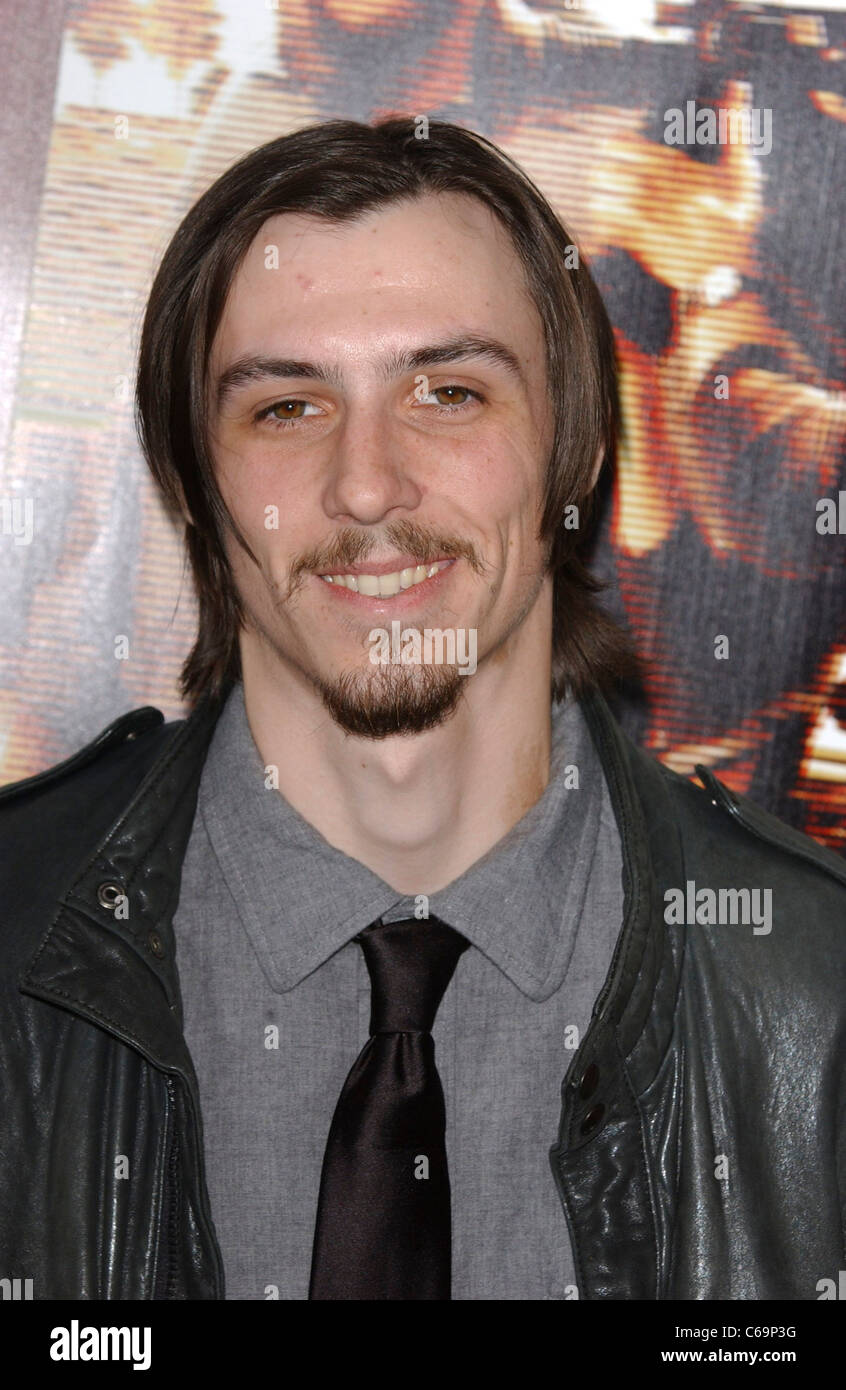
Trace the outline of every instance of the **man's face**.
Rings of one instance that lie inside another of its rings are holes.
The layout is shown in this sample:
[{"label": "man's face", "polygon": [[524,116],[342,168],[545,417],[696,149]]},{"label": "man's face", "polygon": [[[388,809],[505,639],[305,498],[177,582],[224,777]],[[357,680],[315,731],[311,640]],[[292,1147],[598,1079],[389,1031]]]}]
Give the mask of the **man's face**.
[{"label": "man's face", "polygon": [[[507,654],[545,584],[545,553],[537,534],[551,432],[542,325],[507,233],[482,203],[451,193],[390,206],[351,224],[331,224],[310,216],[287,213],[265,222],[233,281],[211,356],[213,458],[222,498],[260,563],[258,568],[231,537],[226,548],[249,624],[241,639],[264,669],[311,683],[342,728],[367,737],[416,732],[444,721],[496,652]],[[373,629],[391,634],[397,620],[401,630],[450,629],[476,632],[476,677],[445,663],[373,664]]]}]

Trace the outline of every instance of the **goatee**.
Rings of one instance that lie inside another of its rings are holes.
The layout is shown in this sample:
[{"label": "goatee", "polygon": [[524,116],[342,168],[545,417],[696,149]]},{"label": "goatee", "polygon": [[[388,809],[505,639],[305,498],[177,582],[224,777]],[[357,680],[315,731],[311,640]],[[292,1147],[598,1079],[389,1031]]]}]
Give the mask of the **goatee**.
[{"label": "goatee", "polygon": [[331,683],[320,680],[316,682],[325,707],[335,722],[349,734],[376,740],[399,734],[416,734],[444,723],[455,710],[463,694],[463,677],[454,665],[393,665],[373,667],[367,671],[347,671]]}]

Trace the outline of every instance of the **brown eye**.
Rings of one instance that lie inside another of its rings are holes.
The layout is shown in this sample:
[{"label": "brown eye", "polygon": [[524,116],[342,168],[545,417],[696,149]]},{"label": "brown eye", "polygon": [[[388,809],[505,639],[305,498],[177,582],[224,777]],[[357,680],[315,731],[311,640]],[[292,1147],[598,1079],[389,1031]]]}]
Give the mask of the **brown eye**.
[{"label": "brown eye", "polygon": [[441,404],[463,404],[465,400],[457,400],[454,393],[463,394],[464,398],[468,398],[471,394],[468,388],[462,386],[452,385],[434,388],[432,393],[438,396],[444,395],[448,398],[439,402]]},{"label": "brown eye", "polygon": [[448,384],[432,387],[427,384],[424,391],[414,392],[419,405],[425,405],[429,396],[435,400],[426,407],[443,417],[457,416],[463,411],[484,402],[483,394],[473,389],[457,384]]},{"label": "brown eye", "polygon": [[320,414],[319,408],[309,401],[296,398],[290,398],[285,400],[278,401],[260,410],[255,417],[256,423],[266,421],[269,426],[274,429],[280,428]]}]

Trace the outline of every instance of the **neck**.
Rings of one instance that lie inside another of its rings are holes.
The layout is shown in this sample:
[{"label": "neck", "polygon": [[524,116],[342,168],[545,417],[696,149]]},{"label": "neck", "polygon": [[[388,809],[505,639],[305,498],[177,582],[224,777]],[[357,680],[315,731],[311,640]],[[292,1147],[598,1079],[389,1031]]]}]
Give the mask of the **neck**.
[{"label": "neck", "polygon": [[547,603],[539,601],[518,629],[468,677],[464,697],[444,724],[416,735],[372,740],[348,735],[331,720],[312,685],[279,665],[279,660],[249,633],[242,633],[242,666],[247,719],[263,763],[278,767],[280,792],[332,845],[366,865],[400,894],[432,894],[450,883],[501,839],[541,796],[549,779],[551,731],[550,662],[550,617]]}]

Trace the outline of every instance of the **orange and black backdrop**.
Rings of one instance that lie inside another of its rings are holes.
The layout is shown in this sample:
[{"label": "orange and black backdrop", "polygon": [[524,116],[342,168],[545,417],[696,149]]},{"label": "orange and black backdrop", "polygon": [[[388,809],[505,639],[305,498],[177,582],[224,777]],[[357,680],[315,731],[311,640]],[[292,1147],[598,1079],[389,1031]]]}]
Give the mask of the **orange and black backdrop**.
[{"label": "orange and black backdrop", "polygon": [[[126,708],[149,702],[178,718],[177,673],[194,631],[193,595],[179,545],[144,471],[132,426],[133,371],[140,318],[155,265],[181,215],[215,176],[246,150],[299,126],[336,115],[365,119],[387,110],[447,118],[480,130],[518,159],[555,205],[594,266],[618,335],[625,427],[613,488],[609,488],[592,564],[609,583],[605,601],[634,631],[645,674],[645,699],[627,695],[616,707],[628,730],[662,761],[690,776],[697,761],[822,842],[846,852],[846,503],[844,374],[846,3],[652,3],[635,0],[128,0],[4,0],[2,143],[4,252],[0,427],[6,448],[0,538],[3,583],[0,781],[17,779],[59,760]],[[747,109],[758,121],[715,143],[668,143],[668,110],[707,134],[707,113]],[[840,504],[840,533],[821,530],[821,498]]]}]

